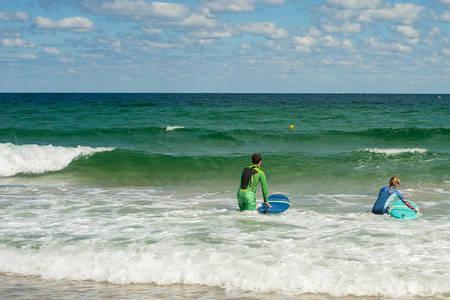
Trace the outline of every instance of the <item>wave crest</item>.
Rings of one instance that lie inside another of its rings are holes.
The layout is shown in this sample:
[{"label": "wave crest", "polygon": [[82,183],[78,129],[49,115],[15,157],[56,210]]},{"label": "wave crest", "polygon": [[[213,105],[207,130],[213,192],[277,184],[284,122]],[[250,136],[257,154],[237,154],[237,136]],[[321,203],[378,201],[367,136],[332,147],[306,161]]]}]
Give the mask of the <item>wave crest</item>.
[{"label": "wave crest", "polygon": [[169,125],[167,126],[166,126],[165,130],[169,132],[172,131],[179,129],[183,129],[186,127],[182,126],[175,125],[173,126]]},{"label": "wave crest", "polygon": [[423,148],[366,148],[360,151],[367,152],[378,154],[384,154],[388,156],[393,156],[402,154],[406,153],[415,154],[423,154],[427,152],[428,152],[428,150]]},{"label": "wave crest", "polygon": [[98,152],[111,151],[115,148],[107,147],[102,147],[94,148],[85,146],[69,147],[46,145],[45,146],[32,144],[28,145],[17,145],[10,143],[0,144],[0,175],[5,177],[20,174],[38,174],[50,171],[56,171],[61,170],[68,166],[73,160],[83,156],[88,156]]}]

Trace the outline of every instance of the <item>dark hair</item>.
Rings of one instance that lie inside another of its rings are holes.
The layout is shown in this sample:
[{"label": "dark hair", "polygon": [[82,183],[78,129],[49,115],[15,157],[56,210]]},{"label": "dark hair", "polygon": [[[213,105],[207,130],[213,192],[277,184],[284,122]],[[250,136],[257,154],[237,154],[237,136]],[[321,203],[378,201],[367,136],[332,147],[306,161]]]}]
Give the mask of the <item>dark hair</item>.
[{"label": "dark hair", "polygon": [[262,159],[262,155],[259,153],[254,153],[252,156],[252,163],[254,164],[258,164]]}]

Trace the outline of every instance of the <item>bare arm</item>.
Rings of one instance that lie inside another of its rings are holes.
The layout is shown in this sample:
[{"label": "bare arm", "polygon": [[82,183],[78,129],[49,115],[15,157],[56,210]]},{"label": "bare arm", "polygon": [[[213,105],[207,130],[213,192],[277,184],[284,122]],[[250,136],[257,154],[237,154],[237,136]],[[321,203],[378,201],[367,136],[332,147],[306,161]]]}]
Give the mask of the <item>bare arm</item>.
[{"label": "bare arm", "polygon": [[400,191],[396,191],[396,193],[400,200],[409,208],[417,213],[418,212],[416,208],[408,201],[404,198],[404,196]]}]

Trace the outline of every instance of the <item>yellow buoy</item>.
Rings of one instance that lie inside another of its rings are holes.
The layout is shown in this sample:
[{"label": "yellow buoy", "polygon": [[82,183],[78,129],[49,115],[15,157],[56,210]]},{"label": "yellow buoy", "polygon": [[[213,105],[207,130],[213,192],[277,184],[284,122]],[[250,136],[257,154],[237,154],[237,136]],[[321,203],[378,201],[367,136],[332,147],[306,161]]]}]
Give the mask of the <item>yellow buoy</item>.
[{"label": "yellow buoy", "polygon": [[290,124],[288,127],[288,129],[295,129],[295,125],[294,124]]}]

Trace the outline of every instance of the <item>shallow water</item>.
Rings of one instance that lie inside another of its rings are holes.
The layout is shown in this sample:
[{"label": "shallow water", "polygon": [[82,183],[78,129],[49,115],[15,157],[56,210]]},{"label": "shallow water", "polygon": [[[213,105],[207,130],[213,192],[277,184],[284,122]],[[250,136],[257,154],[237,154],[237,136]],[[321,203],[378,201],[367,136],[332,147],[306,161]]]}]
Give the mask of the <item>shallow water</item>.
[{"label": "shallow water", "polygon": [[401,221],[370,214],[373,195],[349,194],[337,194],[291,195],[293,206],[288,213],[277,216],[264,216],[254,213],[241,213],[236,210],[235,200],[226,193],[190,194],[142,188],[83,188],[67,186],[52,187],[42,186],[0,187],[2,225],[1,229],[0,268],[2,272],[40,276],[45,279],[91,280],[121,284],[141,283],[202,285],[260,293],[280,292],[293,295],[312,293],[322,293],[335,296],[356,295],[360,296],[379,295],[396,297],[413,295],[428,296],[448,293],[450,278],[450,232],[448,226],[450,218],[445,212],[450,206],[448,189],[426,189],[410,192],[416,197],[427,200],[421,201],[423,216],[416,221]]},{"label": "shallow water", "polygon": [[113,284],[89,281],[73,281],[61,280],[57,281],[43,280],[36,277],[29,277],[0,275],[0,295],[5,298],[10,299],[80,299],[146,299],[150,300],[157,299],[200,299],[204,300],[215,299],[275,299],[298,300],[329,300],[333,299],[346,300],[406,299],[425,300],[431,300],[444,299],[447,297],[403,297],[399,298],[379,297],[357,297],[353,296],[339,297],[334,297],[324,294],[314,294],[292,295],[276,293],[259,293],[234,290],[228,291],[221,288],[215,288],[198,285],[163,285],[147,284],[117,285]]}]

